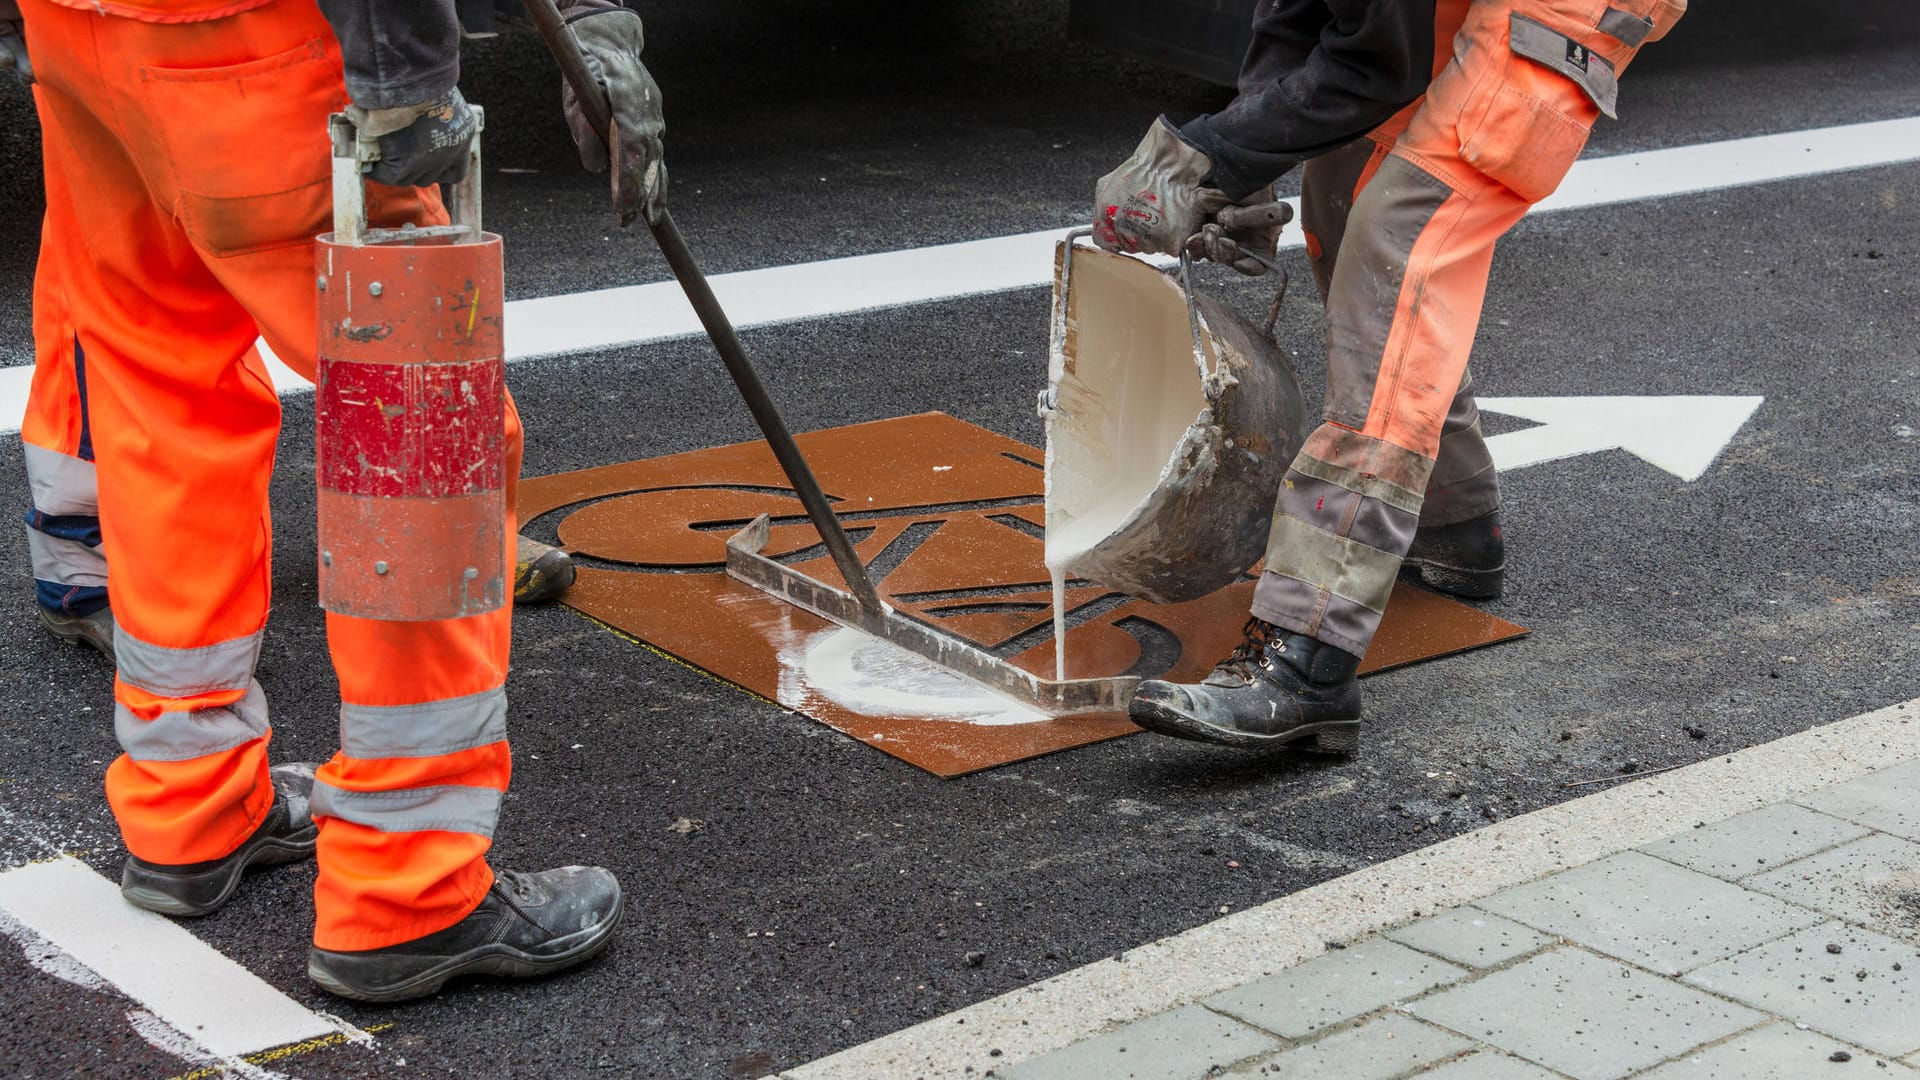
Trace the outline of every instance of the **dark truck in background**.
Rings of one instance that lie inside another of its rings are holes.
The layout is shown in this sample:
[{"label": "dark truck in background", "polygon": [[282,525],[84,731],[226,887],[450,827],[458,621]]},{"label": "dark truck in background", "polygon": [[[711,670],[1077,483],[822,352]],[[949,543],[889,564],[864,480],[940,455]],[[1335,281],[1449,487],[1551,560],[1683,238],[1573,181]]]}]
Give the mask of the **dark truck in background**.
[{"label": "dark truck in background", "polygon": [[[1094,44],[1221,85],[1232,86],[1250,41],[1252,16],[1257,0],[1071,0],[1068,19],[1069,33],[1074,39]],[[462,23],[469,37],[491,36],[504,18],[524,17],[520,0],[456,0]]]},{"label": "dark truck in background", "polygon": [[1072,0],[1069,11],[1069,33],[1077,40],[1086,41],[1224,86],[1233,86],[1251,39],[1251,25],[1257,0]]}]

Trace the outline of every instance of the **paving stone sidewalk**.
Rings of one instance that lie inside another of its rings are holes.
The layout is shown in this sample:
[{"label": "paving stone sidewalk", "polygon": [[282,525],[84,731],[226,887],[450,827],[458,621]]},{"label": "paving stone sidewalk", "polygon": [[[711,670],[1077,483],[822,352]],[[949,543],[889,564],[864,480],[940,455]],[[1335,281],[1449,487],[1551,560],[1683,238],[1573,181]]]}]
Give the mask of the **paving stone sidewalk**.
[{"label": "paving stone sidewalk", "polygon": [[1211,1077],[1478,1080],[1650,1078],[1654,1080],[1780,1080],[1920,1077],[1920,762],[1913,762],[1715,823],[1700,823],[1664,839],[1524,884],[1329,951],[1287,970],[991,1073],[998,1080],[1198,1080]]}]

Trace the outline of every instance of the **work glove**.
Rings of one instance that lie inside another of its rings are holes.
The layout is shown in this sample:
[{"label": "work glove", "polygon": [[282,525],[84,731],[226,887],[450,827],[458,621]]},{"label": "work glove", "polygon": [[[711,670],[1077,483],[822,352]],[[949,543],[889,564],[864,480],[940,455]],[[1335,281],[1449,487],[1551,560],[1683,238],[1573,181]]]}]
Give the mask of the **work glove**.
[{"label": "work glove", "polygon": [[467,176],[470,145],[479,125],[457,88],[432,101],[410,106],[370,110],[350,105],[348,111],[365,159],[369,150],[378,156],[362,169],[375,182],[392,186],[421,187],[439,183],[458,183]]},{"label": "work glove", "polygon": [[1099,246],[1112,251],[1177,255],[1186,243],[1219,210],[1233,203],[1222,191],[1201,186],[1213,167],[1206,154],[1182,140],[1176,130],[1162,117],[1156,120],[1129,159],[1097,182],[1093,238]]},{"label": "work glove", "polygon": [[23,83],[33,83],[33,74],[24,39],[24,24],[16,3],[12,0],[0,0],[0,69],[11,69]]},{"label": "work glove", "polygon": [[1186,248],[1190,255],[1230,266],[1244,274],[1257,276],[1268,272],[1267,263],[1253,257],[1254,252],[1270,261],[1276,253],[1278,238],[1283,226],[1293,218],[1293,210],[1289,204],[1276,200],[1270,186],[1255,193],[1239,203],[1222,209],[1187,241]]},{"label": "work glove", "polygon": [[663,157],[664,116],[660,89],[642,63],[643,29],[639,14],[623,8],[586,16],[569,23],[590,69],[608,101],[612,118],[612,149],[593,131],[570,85],[562,83],[563,112],[584,167],[595,173],[611,173],[612,198],[618,219],[623,228],[641,213],[652,223],[664,207],[669,179]]}]

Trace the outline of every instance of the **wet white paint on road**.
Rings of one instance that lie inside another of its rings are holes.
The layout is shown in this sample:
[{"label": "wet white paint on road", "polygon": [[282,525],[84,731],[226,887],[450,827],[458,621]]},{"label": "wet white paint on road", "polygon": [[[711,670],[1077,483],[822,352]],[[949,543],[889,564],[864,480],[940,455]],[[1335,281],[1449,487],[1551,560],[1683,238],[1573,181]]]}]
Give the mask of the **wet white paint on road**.
[{"label": "wet white paint on road", "polygon": [[1048,715],[885,640],[851,628],[837,627],[814,633],[799,647],[782,651],[779,704],[804,713],[814,699],[821,699],[865,716],[896,718],[924,718],[932,722],[961,722],[989,726],[1035,723],[1049,719]]}]

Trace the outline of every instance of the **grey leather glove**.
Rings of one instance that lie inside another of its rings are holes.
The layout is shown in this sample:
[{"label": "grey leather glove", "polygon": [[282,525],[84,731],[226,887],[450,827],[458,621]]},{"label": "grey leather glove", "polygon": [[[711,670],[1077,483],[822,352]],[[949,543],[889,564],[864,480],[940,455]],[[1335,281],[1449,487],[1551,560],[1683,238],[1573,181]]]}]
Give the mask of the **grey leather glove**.
[{"label": "grey leather glove", "polygon": [[628,10],[614,10],[582,17],[569,24],[591,70],[606,95],[612,118],[612,149],[592,130],[570,86],[563,83],[563,111],[584,167],[595,173],[611,173],[612,198],[620,225],[629,225],[636,215],[644,214],[649,222],[655,221],[665,204],[668,181],[663,155],[664,114],[660,89],[641,61],[643,30],[640,15]]},{"label": "grey leather glove", "polygon": [[350,105],[348,111],[362,148],[377,150],[377,158],[364,170],[374,182],[393,186],[418,187],[441,183],[458,183],[467,176],[470,144],[477,131],[477,120],[456,88],[434,101],[395,108],[369,110]]},{"label": "grey leather glove", "polygon": [[22,82],[29,84],[33,82],[33,74],[24,39],[24,24],[16,3],[12,0],[0,0],[0,69],[11,69]]},{"label": "grey leather glove", "polygon": [[1276,200],[1270,185],[1235,205],[1223,208],[1188,241],[1186,247],[1191,256],[1229,265],[1243,274],[1257,276],[1268,272],[1266,263],[1251,256],[1249,252],[1257,253],[1270,260],[1275,256],[1280,231],[1294,217],[1291,205]]},{"label": "grey leather glove", "polygon": [[1109,250],[1133,253],[1150,252],[1175,255],[1214,213],[1232,203],[1223,192],[1201,186],[1213,167],[1206,154],[1184,141],[1163,116],[1154,123],[1131,156],[1097,183],[1093,238],[1098,245]]}]

